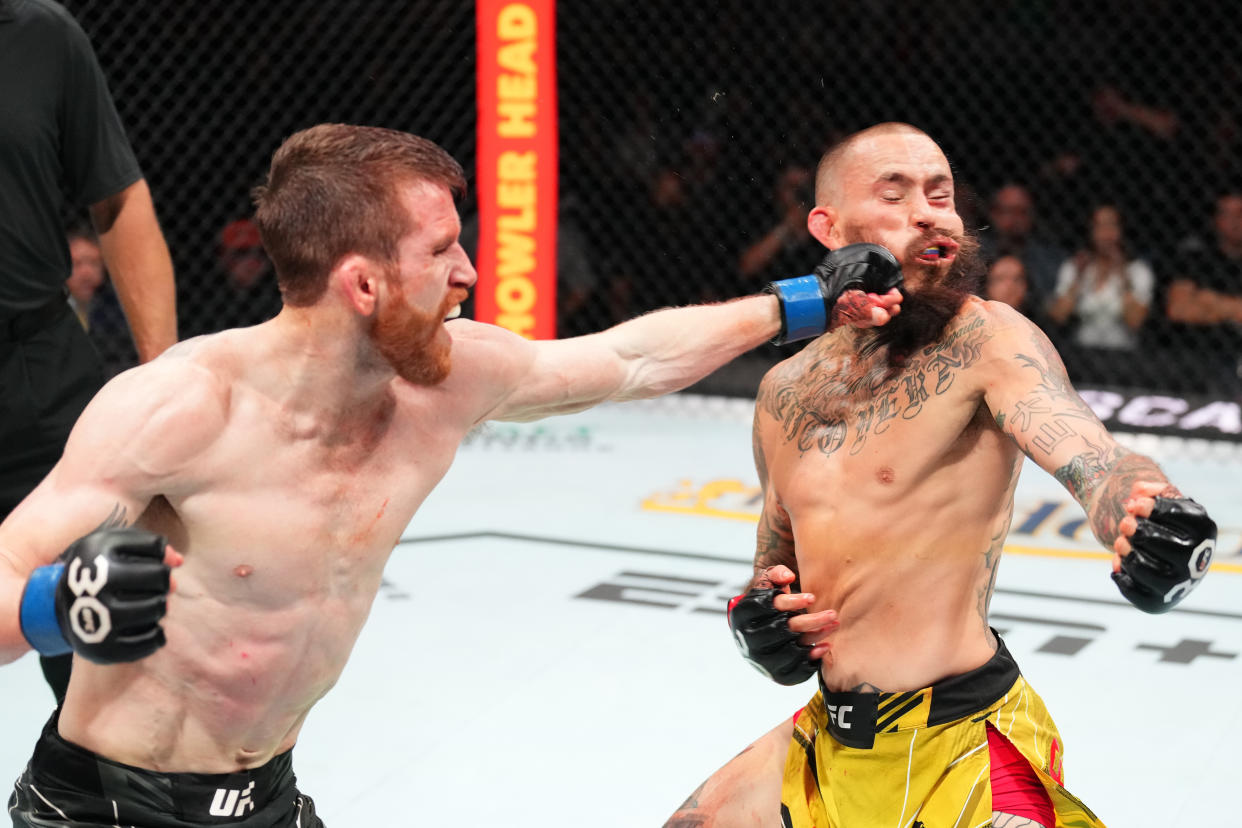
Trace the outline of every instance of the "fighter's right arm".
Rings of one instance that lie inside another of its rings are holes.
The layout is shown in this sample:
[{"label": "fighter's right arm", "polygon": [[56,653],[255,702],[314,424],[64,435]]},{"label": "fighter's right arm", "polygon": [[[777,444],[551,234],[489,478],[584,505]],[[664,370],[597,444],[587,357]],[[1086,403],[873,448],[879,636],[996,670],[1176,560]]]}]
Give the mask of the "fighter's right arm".
[{"label": "fighter's right arm", "polygon": [[755,462],[764,496],[764,503],[759,523],[753,576],[744,593],[731,599],[727,608],[727,618],[736,643],[743,658],[760,672],[781,684],[790,685],[800,683],[818,671],[818,661],[828,649],[823,639],[839,625],[835,611],[806,612],[815,599],[811,594],[789,592],[797,583],[796,559],[792,523],[768,478],[763,436],[765,415],[757,406],[753,437]]},{"label": "fighter's right arm", "polygon": [[21,604],[27,581],[34,570],[53,563],[74,540],[96,529],[132,526],[156,494],[177,495],[192,487],[194,460],[221,431],[227,402],[204,371],[181,360],[162,359],[120,375],[103,388],[76,422],[62,457],[49,474],[0,525],[0,664],[11,662],[31,648],[21,629]]},{"label": "fighter's right arm", "polygon": [[[756,407],[752,443],[755,463],[763,496],[763,503],[758,525],[752,578],[746,589],[765,588],[774,586],[767,572],[771,567],[786,566],[796,577],[797,567],[793,531],[789,516],[769,482],[767,466],[761,431],[762,412]],[[789,586],[796,586],[796,581]]]},{"label": "fighter's right arm", "polygon": [[1014,440],[1024,453],[1056,477],[1085,509],[1089,524],[1100,542],[1114,551],[1113,578],[1124,596],[1145,612],[1165,612],[1184,598],[1206,573],[1215,543],[1217,528],[1201,505],[1181,494],[1152,459],[1125,449],[1113,438],[1071,386],[1063,364],[1045,335],[1024,317],[1001,303],[990,302],[985,312],[996,335],[983,347],[990,368],[983,397],[1000,429]]}]

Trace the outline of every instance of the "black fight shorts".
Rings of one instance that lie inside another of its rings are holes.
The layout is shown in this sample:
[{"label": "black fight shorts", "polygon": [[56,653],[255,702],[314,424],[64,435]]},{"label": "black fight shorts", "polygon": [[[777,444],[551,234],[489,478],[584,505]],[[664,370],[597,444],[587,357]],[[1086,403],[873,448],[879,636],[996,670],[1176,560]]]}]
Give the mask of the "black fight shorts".
[{"label": "black fight shorts", "polygon": [[159,773],[110,761],[62,739],[57,731],[57,714],[45,727],[26,769],[17,782],[7,805],[15,828],[115,828],[197,828],[201,826],[230,826],[234,828],[324,828],[311,799],[297,792],[290,751],[279,755],[257,769],[229,774]]}]

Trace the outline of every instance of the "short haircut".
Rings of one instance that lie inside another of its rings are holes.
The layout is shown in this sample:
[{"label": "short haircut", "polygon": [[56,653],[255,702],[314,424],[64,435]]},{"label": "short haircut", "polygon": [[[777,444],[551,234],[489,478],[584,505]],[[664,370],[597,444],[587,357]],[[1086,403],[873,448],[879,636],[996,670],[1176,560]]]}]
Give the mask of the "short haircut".
[{"label": "short haircut", "polygon": [[816,169],[815,182],[815,200],[817,205],[831,204],[839,196],[838,187],[842,163],[852,148],[862,139],[897,133],[927,135],[924,131],[910,124],[901,122],[884,122],[848,135],[830,147],[821,158]]},{"label": "short haircut", "polygon": [[284,302],[292,306],[308,306],[318,301],[327,289],[329,271],[346,255],[353,253],[386,263],[397,262],[397,242],[415,228],[400,196],[402,187],[420,181],[444,186],[459,198],[464,194],[466,182],[461,166],[436,143],[411,134],[383,128],[340,124],[321,124],[291,135],[274,153],[266,183],[254,188],[255,218],[264,247],[274,266]]}]

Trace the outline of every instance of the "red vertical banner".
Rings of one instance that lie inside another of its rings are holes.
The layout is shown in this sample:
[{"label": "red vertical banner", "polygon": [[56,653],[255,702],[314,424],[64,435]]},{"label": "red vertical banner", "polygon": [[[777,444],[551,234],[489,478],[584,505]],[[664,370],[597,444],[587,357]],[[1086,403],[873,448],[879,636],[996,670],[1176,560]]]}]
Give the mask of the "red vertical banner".
[{"label": "red vertical banner", "polygon": [[477,259],[476,319],[501,325],[529,339],[548,339],[556,336],[556,250],[558,149],[555,56],[555,0],[477,0],[477,191],[480,225]]}]

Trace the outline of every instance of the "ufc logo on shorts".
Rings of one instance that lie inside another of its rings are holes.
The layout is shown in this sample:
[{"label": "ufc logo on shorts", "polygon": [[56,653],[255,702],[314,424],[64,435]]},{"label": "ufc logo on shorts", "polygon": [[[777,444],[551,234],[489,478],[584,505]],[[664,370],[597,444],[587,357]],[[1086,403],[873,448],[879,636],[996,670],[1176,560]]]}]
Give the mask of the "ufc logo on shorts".
[{"label": "ufc logo on shorts", "polygon": [[850,729],[851,725],[847,720],[846,716],[853,711],[853,705],[826,705],[828,715],[832,724],[841,729]]},{"label": "ufc logo on shorts", "polygon": [[68,612],[73,633],[83,642],[93,644],[103,641],[111,630],[111,620],[109,610],[95,597],[107,583],[109,564],[107,557],[98,556],[90,567],[83,567],[80,559],[76,558],[70,563],[66,581],[68,587],[76,597]]},{"label": "ufc logo on shorts", "polygon": [[240,791],[235,789],[216,789],[209,812],[213,816],[226,816],[241,817],[254,808],[251,798],[251,793],[255,784],[252,780],[246,789]]}]

